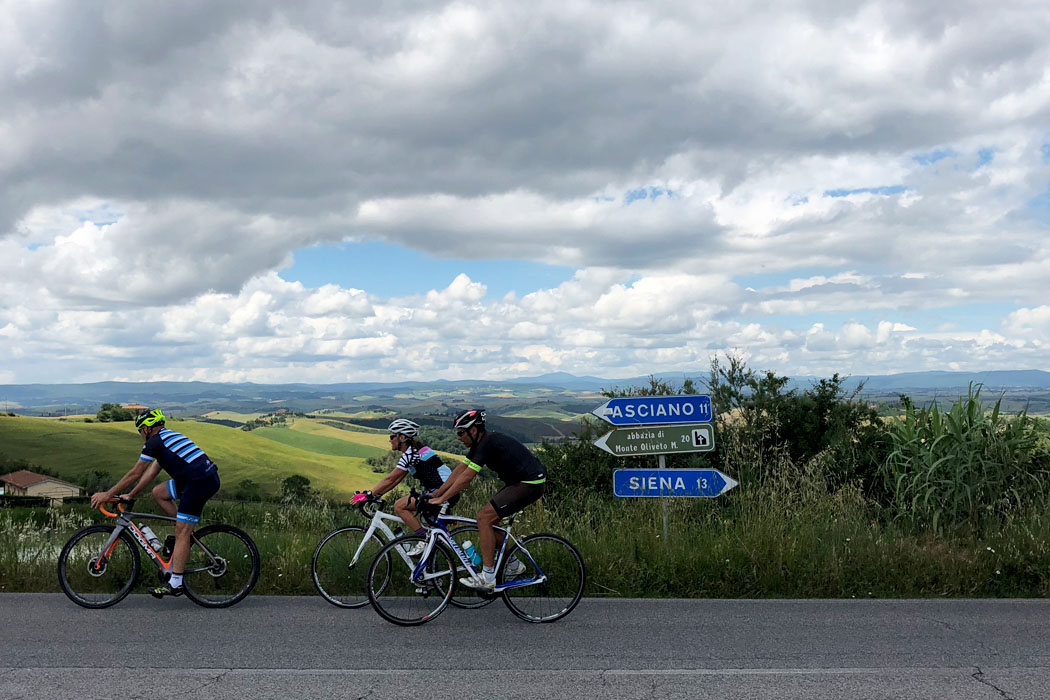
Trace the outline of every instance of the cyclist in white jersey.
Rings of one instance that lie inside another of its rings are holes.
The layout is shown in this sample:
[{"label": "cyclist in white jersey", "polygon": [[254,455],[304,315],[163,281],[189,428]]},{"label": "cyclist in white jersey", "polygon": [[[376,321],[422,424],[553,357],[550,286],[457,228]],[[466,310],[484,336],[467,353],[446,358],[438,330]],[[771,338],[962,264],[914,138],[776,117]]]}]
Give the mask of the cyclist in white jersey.
[{"label": "cyclist in white jersey", "polygon": [[[420,426],[412,421],[405,419],[396,419],[388,426],[391,449],[402,452],[396,467],[367,493],[377,496],[381,496],[391,491],[409,475],[413,476],[420,482],[424,494],[429,494],[442,486],[451,473],[451,469],[445,465],[438,454],[418,440]],[[404,521],[407,531],[423,535],[424,529],[416,516],[416,505],[407,495],[394,502],[394,511]],[[424,544],[419,542],[409,553],[414,556],[422,552]]]}]

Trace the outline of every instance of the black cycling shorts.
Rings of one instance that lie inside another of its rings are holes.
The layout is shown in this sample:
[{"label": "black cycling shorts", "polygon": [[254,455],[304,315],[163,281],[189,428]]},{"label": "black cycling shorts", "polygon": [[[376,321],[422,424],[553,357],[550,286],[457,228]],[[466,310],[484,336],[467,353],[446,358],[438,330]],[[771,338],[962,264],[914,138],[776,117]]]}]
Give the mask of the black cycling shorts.
[{"label": "black cycling shorts", "polygon": [[490,502],[500,519],[507,517],[523,509],[541,498],[545,490],[545,484],[517,483],[505,486],[493,496]]},{"label": "black cycling shorts", "polygon": [[176,483],[174,479],[168,481],[168,492],[171,497],[178,500],[177,521],[196,524],[199,520],[205,504],[220,489],[220,481],[215,464],[210,464],[205,471],[204,476],[181,483]]}]

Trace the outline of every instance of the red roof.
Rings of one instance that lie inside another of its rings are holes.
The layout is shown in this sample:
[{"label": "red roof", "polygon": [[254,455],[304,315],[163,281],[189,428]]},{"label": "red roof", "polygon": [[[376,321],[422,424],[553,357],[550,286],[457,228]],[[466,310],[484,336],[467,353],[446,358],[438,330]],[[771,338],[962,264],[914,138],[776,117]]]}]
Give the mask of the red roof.
[{"label": "red roof", "polygon": [[25,470],[21,470],[0,476],[0,480],[19,488],[27,488],[33,485],[47,481],[51,481],[67,485],[72,487],[79,488],[74,484],[49,476],[39,474]]}]

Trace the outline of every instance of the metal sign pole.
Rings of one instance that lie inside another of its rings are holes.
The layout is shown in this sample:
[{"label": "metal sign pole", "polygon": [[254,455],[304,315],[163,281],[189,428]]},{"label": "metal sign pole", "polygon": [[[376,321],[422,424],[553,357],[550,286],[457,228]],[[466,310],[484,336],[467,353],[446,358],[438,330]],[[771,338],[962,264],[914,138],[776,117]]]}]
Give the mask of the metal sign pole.
[{"label": "metal sign pole", "polygon": [[[668,521],[667,504],[667,498],[661,499],[663,522],[663,537],[665,544],[665,546],[669,544]],[[665,455],[661,453],[658,457],[658,467],[661,469],[666,469]]]}]

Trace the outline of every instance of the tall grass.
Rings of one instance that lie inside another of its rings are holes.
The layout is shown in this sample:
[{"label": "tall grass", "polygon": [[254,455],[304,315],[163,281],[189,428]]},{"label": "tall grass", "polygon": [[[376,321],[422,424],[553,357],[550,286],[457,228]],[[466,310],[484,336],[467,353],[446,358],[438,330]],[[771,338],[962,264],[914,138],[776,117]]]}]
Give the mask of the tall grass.
[{"label": "tall grass", "polygon": [[939,531],[949,528],[970,527],[975,519],[1012,513],[1031,505],[1047,505],[1050,482],[1050,461],[1024,410],[1010,420],[1000,412],[1001,398],[986,412],[980,400],[981,388],[971,385],[967,396],[956,401],[947,412],[936,404],[918,409],[908,402],[904,417],[890,422],[889,431],[893,446],[881,470],[894,508],[899,516]]}]

